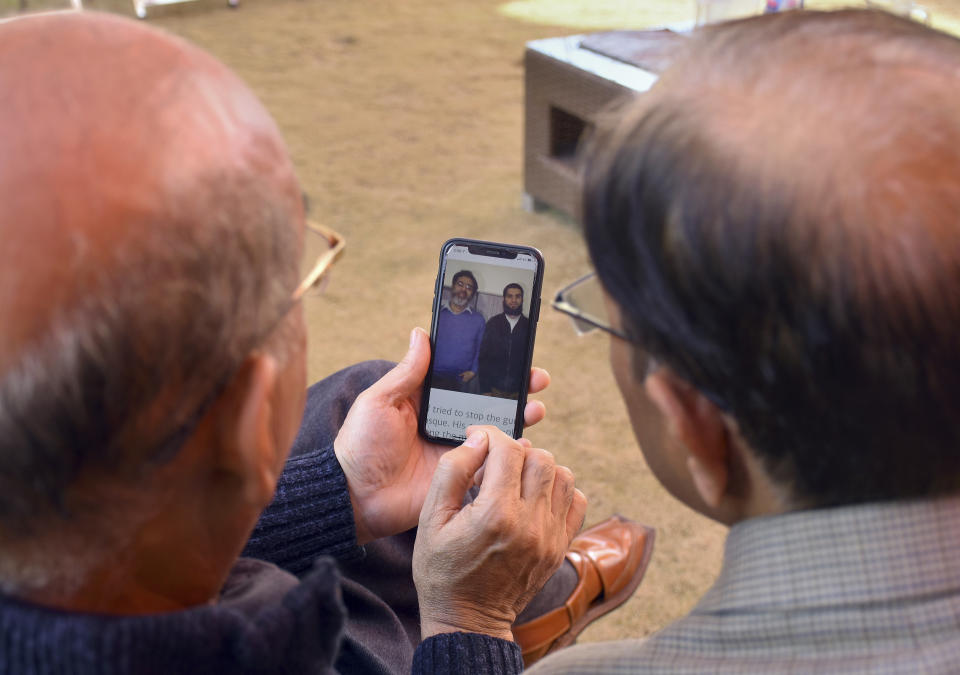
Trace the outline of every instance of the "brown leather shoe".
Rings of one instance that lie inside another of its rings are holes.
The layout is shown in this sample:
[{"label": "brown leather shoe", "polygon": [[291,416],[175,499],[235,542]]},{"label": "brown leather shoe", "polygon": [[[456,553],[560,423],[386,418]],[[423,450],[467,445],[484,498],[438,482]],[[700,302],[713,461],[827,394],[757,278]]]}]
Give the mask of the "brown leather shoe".
[{"label": "brown leather shoe", "polygon": [[610,518],[581,532],[572,542],[566,556],[578,573],[578,584],[564,605],[528,622],[513,627],[514,638],[522,649],[525,667],[551,652],[571,644],[588,624],[622,604],[634,593],[645,573],[651,557],[655,533],[653,529],[615,514]]}]

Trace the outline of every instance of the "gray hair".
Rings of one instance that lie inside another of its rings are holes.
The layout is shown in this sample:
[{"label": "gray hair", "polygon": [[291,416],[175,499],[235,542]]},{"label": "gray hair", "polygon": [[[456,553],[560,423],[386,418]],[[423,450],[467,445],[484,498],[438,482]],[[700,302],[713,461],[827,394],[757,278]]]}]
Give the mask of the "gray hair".
[{"label": "gray hair", "polygon": [[[80,302],[58,312],[48,328],[0,378],[0,548],[36,549],[35,534],[53,524],[79,525],[115,518],[89,490],[71,490],[80,476],[133,486],[174,455],[203,411],[251,351],[269,337],[290,308],[290,293],[296,282],[298,233],[290,223],[290,209],[259,185],[255,175],[224,176],[222,171],[192,182],[188,194],[165,199],[167,212],[128,225],[140,231],[114,252],[114,264],[98,271],[98,280]],[[30,582],[21,571],[0,568],[0,578]],[[27,561],[11,562],[16,556],[0,556],[0,567],[23,566]],[[80,259],[84,242],[77,241]]]}]

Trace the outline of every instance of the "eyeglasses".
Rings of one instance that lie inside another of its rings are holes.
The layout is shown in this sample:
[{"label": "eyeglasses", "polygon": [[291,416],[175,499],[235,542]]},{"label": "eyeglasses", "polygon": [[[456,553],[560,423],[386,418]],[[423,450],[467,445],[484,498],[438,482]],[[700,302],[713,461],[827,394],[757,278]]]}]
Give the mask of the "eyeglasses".
[{"label": "eyeglasses", "polygon": [[590,273],[558,291],[552,303],[553,308],[569,316],[578,335],[583,335],[599,329],[629,342],[636,341],[620,329],[612,327],[601,285],[595,273]]},{"label": "eyeglasses", "polygon": [[320,289],[325,276],[333,264],[337,261],[344,251],[346,243],[342,235],[329,228],[318,223],[308,221],[306,225],[304,247],[301,265],[302,280],[291,295],[291,300],[295,303],[305,296]]},{"label": "eyeglasses", "polygon": [[[558,291],[552,304],[553,308],[569,316],[578,335],[583,335],[599,329],[635,345],[635,358],[639,358],[637,372],[642,373],[640,382],[660,366],[662,362],[648,354],[636,338],[631,337],[623,331],[612,326],[607,309],[602,287],[595,273],[590,273]],[[700,386],[698,390],[722,410],[727,412],[730,408],[725,398],[711,390]]]},{"label": "eyeglasses", "polygon": [[460,288],[473,292],[475,288],[472,284],[463,282],[462,280],[457,280],[454,285]]},{"label": "eyeglasses", "polygon": [[634,357],[638,366],[637,371],[641,374],[640,383],[659,366],[659,361],[650,356],[637,340],[621,330],[612,326],[602,288],[595,272],[578,279],[558,292],[552,304],[553,308],[569,316],[578,335],[583,335],[598,330],[604,331],[635,346]]}]

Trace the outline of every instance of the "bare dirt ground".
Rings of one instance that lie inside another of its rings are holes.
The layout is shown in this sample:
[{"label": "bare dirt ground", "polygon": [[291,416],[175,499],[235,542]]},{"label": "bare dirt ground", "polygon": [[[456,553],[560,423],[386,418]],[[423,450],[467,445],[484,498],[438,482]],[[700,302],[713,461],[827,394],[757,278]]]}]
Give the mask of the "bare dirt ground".
[{"label": "bare dirt ground", "polygon": [[[588,524],[617,512],[657,527],[656,553],[644,583],[623,609],[597,622],[580,637],[584,641],[644,636],[687,612],[718,572],[725,529],[701,517],[669,496],[651,475],[635,443],[610,370],[605,337],[576,338],[566,319],[547,308],[555,290],[589,269],[577,226],[552,212],[530,214],[521,210],[523,83],[522,57],[525,41],[580,32],[575,25],[547,25],[504,16],[493,0],[363,0],[242,0],[241,8],[229,11],[221,0],[150,9],[150,22],[186,38],[218,56],[246,80],[276,118],[286,138],[315,217],[346,235],[348,247],[324,295],[309,301],[311,377],[318,378],[364,358],[400,359],[412,326],[427,327],[440,244],[449,237],[460,236],[528,244],[541,248],[547,264],[535,363],[551,371],[554,384],[542,395],[549,417],[528,436],[573,469],[590,501]],[[117,0],[87,0],[86,7],[132,15],[131,4]],[[15,0],[0,0],[0,15],[14,11]],[[666,12],[676,14],[673,0],[661,0]],[[948,2],[928,4],[946,15]],[[34,0],[30,9],[50,7]]]}]

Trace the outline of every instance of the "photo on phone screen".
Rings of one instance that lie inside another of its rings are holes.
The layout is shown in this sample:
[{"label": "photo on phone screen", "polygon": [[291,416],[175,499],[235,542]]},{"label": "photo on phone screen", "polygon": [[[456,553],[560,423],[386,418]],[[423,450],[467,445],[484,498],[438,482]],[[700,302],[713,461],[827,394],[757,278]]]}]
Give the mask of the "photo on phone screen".
[{"label": "photo on phone screen", "polygon": [[421,411],[421,431],[430,440],[459,444],[464,440],[466,427],[476,424],[495,425],[511,436],[520,437],[523,426],[522,412],[526,401],[535,330],[539,311],[543,264],[539,250],[527,247],[454,238],[443,245],[434,302],[431,333],[432,351],[431,368],[426,379]]}]

